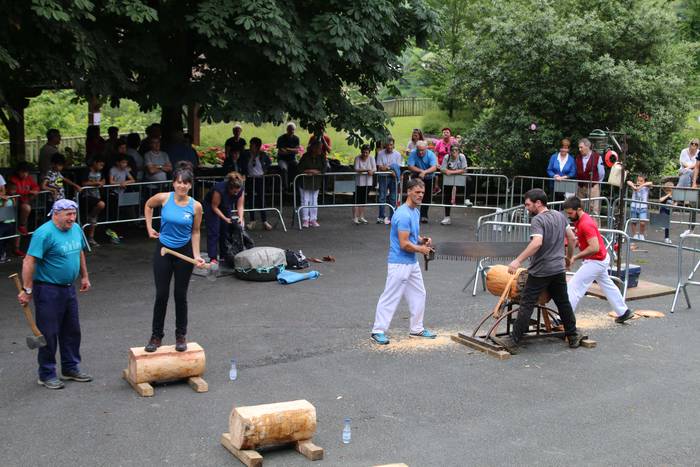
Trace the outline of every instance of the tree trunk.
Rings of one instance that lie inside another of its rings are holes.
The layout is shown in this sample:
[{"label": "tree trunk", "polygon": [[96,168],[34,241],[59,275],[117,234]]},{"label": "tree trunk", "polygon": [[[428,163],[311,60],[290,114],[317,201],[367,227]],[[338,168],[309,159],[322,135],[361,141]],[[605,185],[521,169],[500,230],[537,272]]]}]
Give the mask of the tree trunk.
[{"label": "tree trunk", "polygon": [[161,120],[163,147],[166,147],[174,132],[183,132],[183,110],[182,106],[163,106],[162,109]]},{"label": "tree trunk", "polygon": [[201,123],[199,114],[200,104],[196,103],[188,105],[187,120],[187,124],[188,132],[191,136],[192,140],[192,144],[196,145],[200,145],[200,125]]},{"label": "tree trunk", "polygon": [[22,97],[14,99],[8,99],[7,103],[11,108],[6,111],[1,111],[2,120],[8,131],[10,142],[10,164],[22,161],[27,160],[26,153],[24,115],[24,111],[29,103],[28,99]]},{"label": "tree trunk", "polygon": [[315,407],[305,399],[287,402],[233,408],[229,418],[229,427],[231,443],[236,449],[255,449],[262,446],[289,443],[296,441],[311,439],[315,433],[317,424]]}]

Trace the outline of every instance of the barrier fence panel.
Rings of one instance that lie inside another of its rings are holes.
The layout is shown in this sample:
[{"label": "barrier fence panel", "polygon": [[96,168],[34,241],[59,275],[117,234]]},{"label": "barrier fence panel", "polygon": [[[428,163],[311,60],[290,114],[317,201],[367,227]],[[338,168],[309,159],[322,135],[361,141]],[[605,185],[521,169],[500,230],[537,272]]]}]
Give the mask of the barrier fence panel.
[{"label": "barrier fence panel", "polygon": [[0,257],[4,256],[6,251],[5,244],[8,240],[19,237],[18,222],[19,195],[7,196],[5,199],[0,199],[0,245],[3,245],[0,249]]},{"label": "barrier fence panel", "polygon": [[[302,229],[302,217],[304,212],[310,212],[310,217],[313,217],[313,210],[320,208],[358,207],[381,206],[389,207],[393,213],[396,207],[386,202],[379,202],[379,192],[376,188],[378,176],[393,177],[397,194],[400,186],[394,177],[394,171],[387,172],[375,172],[372,182],[367,191],[366,199],[359,199],[364,190],[357,190],[359,177],[363,175],[353,172],[334,172],[315,175],[307,174],[299,174],[294,178],[293,185],[294,190],[293,201],[294,214],[299,229]],[[372,194],[376,202],[370,202]]]},{"label": "barrier fence panel", "polygon": [[[545,191],[551,201],[563,200],[569,195],[574,194],[583,199],[597,200],[601,198],[607,198],[607,208],[612,206],[613,199],[619,198],[620,188],[607,182],[594,182],[587,180],[566,179],[558,181],[548,177],[520,176],[514,176],[511,185],[512,189],[511,193],[510,206],[521,202],[525,193],[534,188],[539,188]],[[585,206],[585,210],[592,216],[604,220],[607,224],[607,219],[610,215],[609,210],[602,212],[600,201],[592,201],[590,206]]]},{"label": "barrier fence panel", "polygon": [[[688,285],[700,286],[700,280],[694,276],[700,268],[700,259],[697,254],[700,253],[700,235],[691,233],[681,235],[678,249],[677,262],[678,267],[677,276],[677,284],[671,308],[671,314],[675,309],[681,289],[682,289],[686,302],[687,308],[691,308],[691,302],[687,290]],[[692,256],[690,261],[684,261],[684,251],[692,251]],[[685,270],[684,264],[693,267],[688,274]]]},{"label": "barrier fence panel", "polygon": [[[282,178],[280,174],[268,174],[261,177],[247,177],[245,183],[245,202],[244,213],[250,213],[252,218],[254,212],[265,213],[268,211],[274,211],[278,217],[282,227],[285,232],[287,231],[282,213],[283,207],[283,191]],[[198,177],[196,181],[195,193],[202,202],[215,184],[224,180],[224,177]],[[233,210],[231,214],[235,213],[235,206]]]},{"label": "barrier fence panel", "polygon": [[[422,204],[433,207],[453,208],[496,209],[505,209],[509,201],[510,180],[504,175],[481,173],[468,173],[461,175],[453,175],[437,174],[426,183],[427,187]],[[407,183],[414,172],[407,170],[402,173],[400,187],[402,201],[407,197]]]}]

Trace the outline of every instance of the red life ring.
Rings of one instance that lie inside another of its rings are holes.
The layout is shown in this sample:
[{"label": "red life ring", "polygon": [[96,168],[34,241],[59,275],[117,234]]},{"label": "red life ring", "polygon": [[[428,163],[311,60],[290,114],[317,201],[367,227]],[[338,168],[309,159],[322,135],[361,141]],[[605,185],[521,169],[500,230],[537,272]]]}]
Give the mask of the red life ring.
[{"label": "red life ring", "polygon": [[605,152],[605,163],[608,168],[611,168],[614,164],[618,162],[619,158],[618,154],[615,151],[609,150]]}]

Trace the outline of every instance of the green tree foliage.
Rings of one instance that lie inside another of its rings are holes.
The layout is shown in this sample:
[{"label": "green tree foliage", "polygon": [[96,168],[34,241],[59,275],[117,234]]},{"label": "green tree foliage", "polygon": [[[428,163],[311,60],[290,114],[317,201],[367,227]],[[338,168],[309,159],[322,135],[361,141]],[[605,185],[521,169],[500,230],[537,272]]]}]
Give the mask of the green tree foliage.
[{"label": "green tree foliage", "polygon": [[[479,163],[499,166],[511,172],[543,174],[548,156],[557,148],[558,140],[563,137],[579,138],[596,128],[607,128],[628,133],[630,162],[633,169],[656,174],[677,148],[669,147],[672,135],[683,126],[688,109],[686,97],[689,45],[677,40],[677,19],[663,2],[651,0],[522,0],[517,2],[489,0],[480,4],[480,19],[465,40],[464,52],[460,59],[462,78],[460,93],[480,110],[475,127],[467,136],[467,142]],[[532,133],[527,127],[533,121],[539,128]]]}]

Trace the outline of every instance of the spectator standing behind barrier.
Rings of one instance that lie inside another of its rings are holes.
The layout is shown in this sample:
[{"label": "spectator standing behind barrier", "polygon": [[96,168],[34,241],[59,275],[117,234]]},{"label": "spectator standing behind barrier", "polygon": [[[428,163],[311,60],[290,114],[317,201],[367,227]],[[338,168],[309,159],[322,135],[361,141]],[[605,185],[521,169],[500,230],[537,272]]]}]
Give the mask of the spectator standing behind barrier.
[{"label": "spectator standing behind barrier", "polygon": [[[160,347],[164,336],[164,324],[167,307],[171,278],[175,277],[174,291],[176,322],[175,338],[176,336],[175,351],[182,352],[187,349],[187,334],[188,316],[187,291],[193,269],[192,264],[172,255],[161,255],[161,248],[166,247],[184,255],[194,258],[199,268],[204,268],[205,262],[200,255],[200,227],[202,215],[202,205],[188,195],[194,181],[190,164],[181,163],[173,174],[173,192],[157,193],[147,201],[144,208],[146,225],[149,237],[157,240],[153,263],[156,294],[153,312],[152,334],[144,351],[155,352]],[[161,223],[160,232],[155,231],[152,226],[154,208],[161,208]]]},{"label": "spectator standing behind barrier", "polygon": [[315,140],[308,145],[306,153],[301,158],[298,165],[298,170],[307,176],[301,178],[301,186],[302,228],[316,227],[320,227],[317,218],[318,207],[309,207],[318,205],[318,195],[323,183],[323,178],[322,174],[326,172],[326,159],[323,154],[323,142]]},{"label": "spectator standing behind barrier", "polygon": [[[434,153],[428,149],[426,141],[420,141],[416,144],[416,148],[411,152],[408,159],[408,169],[412,172],[412,176],[420,178],[425,183],[425,193],[428,194],[428,203],[430,203],[432,190],[434,173],[438,170],[437,163],[437,159]],[[429,206],[425,204],[421,204],[420,208],[421,214],[420,223],[428,223],[428,216]]]},{"label": "spectator standing behind barrier", "polygon": [[298,137],[295,133],[296,127],[295,123],[289,122],[286,128],[286,133],[278,137],[276,144],[278,152],[278,165],[282,173],[284,186],[286,190],[290,190],[295,176],[297,175],[297,162],[296,158],[300,147],[300,141]]},{"label": "spectator standing behind barrier", "polygon": [[[119,205],[119,198],[125,191],[126,186],[135,182],[134,178],[131,174],[131,170],[127,154],[120,154],[117,159],[115,166],[110,168],[108,181],[110,185],[120,185],[120,188],[109,192],[111,197],[109,200],[111,206],[116,206],[117,214],[117,218],[120,218]],[[110,240],[113,244],[120,244],[123,237],[112,229],[107,229],[112,233],[108,233]],[[129,217],[134,218],[138,217],[134,206],[127,206],[122,209],[128,209],[130,213]]]},{"label": "spectator standing behind barrier", "polygon": [[[8,179],[14,190],[9,193],[19,195],[19,215],[17,231],[24,236],[28,234],[27,222],[32,209],[32,202],[39,193],[40,189],[39,185],[30,174],[30,164],[22,160],[18,165],[13,176]],[[15,253],[19,252],[19,239],[17,237]]]},{"label": "spectator standing behind barrier", "polygon": [[387,277],[384,290],[379,299],[376,308],[375,319],[371,333],[372,340],[381,345],[389,344],[390,340],[386,335],[395,311],[403,297],[407,302],[410,314],[410,324],[409,337],[433,339],[438,336],[425,328],[423,322],[425,309],[426,291],[416,253],[427,255],[432,251],[432,242],[430,238],[421,236],[419,231],[420,205],[425,192],[425,185],[421,179],[410,179],[407,185],[407,201],[397,209],[392,216],[389,247]]},{"label": "spectator standing behind barrier", "polygon": [[[267,174],[272,163],[269,155],[261,150],[262,142],[257,136],[250,139],[250,149],[242,153],[240,160],[240,165],[243,172],[252,187],[252,196],[248,196],[248,208],[261,209],[265,207],[265,180],[264,175]],[[267,215],[265,210],[261,210],[260,215],[265,230],[272,230],[272,227],[267,220]],[[250,223],[247,227],[251,230],[255,228],[255,211],[249,211]]]},{"label": "spectator standing behind barrier", "polygon": [[243,176],[236,172],[230,172],[223,181],[217,183],[209,190],[204,199],[203,204],[204,216],[207,229],[207,253],[211,262],[218,263],[219,254],[224,248],[224,240],[228,233],[228,226],[233,222],[232,214],[235,209],[241,227],[244,227],[244,209],[245,197],[243,188],[245,180]]},{"label": "spectator standing behind barrier", "polygon": [[408,157],[412,151],[416,149],[416,146],[419,141],[423,141],[424,139],[423,133],[421,129],[415,128],[412,132],[411,137],[407,144],[406,156]]},{"label": "spectator standing behind barrier", "polygon": [[[577,166],[573,156],[570,155],[570,147],[571,141],[567,138],[563,138],[561,142],[559,151],[554,153],[550,158],[547,170],[548,176],[556,181],[567,179],[575,179],[577,174]],[[564,193],[564,199],[574,195],[574,193]],[[550,182],[550,190],[553,194],[554,182]]]},{"label": "spectator standing behind barrier", "polygon": [[58,147],[61,141],[61,135],[58,129],[49,129],[46,134],[47,142],[40,150],[38,160],[39,170],[42,177],[51,169],[51,157],[58,152]]},{"label": "spectator standing behind barrier", "polygon": [[632,202],[630,206],[632,219],[639,219],[640,225],[638,234],[637,231],[637,220],[631,221],[631,232],[633,235],[633,239],[645,240],[645,236],[646,224],[649,218],[647,200],[648,202],[649,192],[653,182],[648,182],[645,175],[638,175],[634,184],[631,180],[627,181],[627,185],[633,189],[632,198]]},{"label": "spectator standing behind barrier", "polygon": [[[442,174],[446,176],[457,176],[466,174],[468,166],[465,155],[459,152],[459,146],[455,144],[451,148],[450,155],[444,158],[441,167]],[[446,181],[442,191],[442,204],[446,204],[456,205],[457,185],[449,185]],[[451,225],[451,207],[447,206],[444,209],[445,216],[440,225]],[[465,205],[468,200],[467,195],[468,190],[465,182]],[[445,198],[449,196],[449,200]]]},{"label": "spectator standing behind barrier", "polygon": [[150,141],[151,150],[144,155],[144,160],[146,171],[145,181],[160,182],[168,180],[169,174],[172,173],[173,167],[166,152],[161,151],[161,140],[157,138],[152,138]]},{"label": "spectator standing behind barrier", "polygon": [[392,172],[392,175],[377,175],[378,181],[378,196],[379,210],[376,223],[388,225],[391,223],[390,217],[385,216],[385,203],[389,203],[392,207],[396,207],[397,201],[397,180],[399,180],[401,172],[401,166],[403,162],[401,154],[394,149],[395,139],[389,138],[385,144],[383,149],[378,152],[376,159],[377,170],[381,172]]},{"label": "spectator standing behind barrier", "polygon": [[[578,145],[579,153],[576,159],[576,178],[580,180],[590,181],[594,183],[579,183],[577,194],[578,198],[593,198],[600,197],[600,186],[598,182],[602,181],[605,175],[602,157],[596,152],[591,149],[591,142],[586,138],[581,138]],[[590,201],[589,204],[591,213],[596,220],[597,223],[600,212],[600,201]]]},{"label": "spectator standing behind barrier", "polygon": [[104,201],[102,200],[101,189],[105,184],[105,180],[103,177],[103,171],[105,163],[101,157],[96,157],[92,159],[88,172],[87,177],[82,185],[89,188],[84,189],[84,194],[83,198],[87,207],[87,221],[90,225],[85,229],[87,234],[89,245],[93,247],[99,246],[98,242],[94,239],[95,225],[97,224],[99,215],[105,207]]},{"label": "spectator standing behind barrier", "polygon": [[[694,185],[693,176],[697,162],[698,150],[698,146],[700,142],[699,138],[693,138],[689,143],[688,147],[683,149],[680,154],[679,161],[680,166],[678,176],[679,174],[678,187],[690,187]],[[695,177],[695,182],[697,179],[697,174]]]},{"label": "spectator standing behind barrier", "polygon": [[161,125],[157,123],[153,123],[146,128],[146,137],[142,140],[138,150],[140,154],[144,155],[151,150],[150,142],[152,138],[161,139],[162,135]]},{"label": "spectator standing behind barrier", "polygon": [[[674,186],[672,182],[664,182],[662,189],[664,194],[659,198],[659,203],[666,205],[661,207],[660,208],[660,214],[665,214],[669,216],[669,221],[672,212],[670,206],[675,205],[672,195]],[[670,229],[666,226],[664,229],[664,242],[668,244],[672,244],[670,237]]]},{"label": "spectator standing behind barrier", "polygon": [[233,136],[227,139],[224,146],[225,152],[225,158],[223,164],[224,171],[228,173],[232,171],[242,172],[238,162],[239,159],[246,146],[246,140],[241,137],[242,131],[241,125],[237,124],[233,126],[232,131]]},{"label": "spectator standing behind barrier", "polygon": [[[322,145],[321,154],[327,162],[327,157],[331,151],[331,139],[325,132],[322,136],[321,141]],[[314,133],[310,138],[308,144],[309,145],[313,144],[317,139],[316,135]]]},{"label": "spectator standing behind barrier", "polygon": [[144,162],[143,155],[137,151],[141,141],[138,133],[130,133],[127,137],[127,147],[126,154],[134,161],[134,165],[132,168],[132,174],[136,182],[142,181],[144,176]]},{"label": "spectator standing behind barrier", "polygon": [[[376,160],[370,155],[371,147],[366,144],[361,146],[361,154],[357,156],[354,161],[354,169],[358,174],[356,177],[355,204],[364,204],[368,203],[368,194],[370,189],[373,185],[373,176],[377,169]],[[357,225],[362,224],[368,224],[368,222],[364,217],[365,206],[357,206],[352,208],[353,212],[353,223]]]},{"label": "spectator standing behind barrier", "polygon": [[86,130],[85,152],[85,162],[88,166],[93,157],[102,156],[105,149],[105,141],[100,134],[100,125],[89,125]]},{"label": "spectator standing behind barrier", "polygon": [[197,168],[199,160],[195,151],[185,138],[183,133],[180,131],[176,131],[171,136],[167,151],[171,163],[175,168],[182,161],[188,162],[192,165],[193,169]]},{"label": "spectator standing behind barrier", "polygon": [[441,167],[444,158],[450,154],[450,150],[452,146],[456,141],[452,136],[450,127],[446,127],[442,129],[442,139],[436,141],[435,146],[435,152],[437,157],[438,163]]},{"label": "spectator standing behind barrier", "polygon": [[[5,218],[0,217],[0,265],[11,261],[7,251],[7,247],[9,243],[9,239],[1,239],[12,235],[15,233],[15,219],[13,215],[9,217]],[[0,174],[0,208],[15,208],[16,198],[9,198],[8,193],[7,186],[4,179]]]},{"label": "spectator standing behind barrier", "polygon": [[109,160],[114,157],[117,152],[117,148],[119,137],[119,131],[118,127],[114,126],[110,126],[107,131],[108,137],[106,141],[105,141],[103,153],[102,155],[107,164],[109,169],[111,167],[110,163],[114,161]]},{"label": "spectator standing behind barrier", "polygon": [[65,184],[70,185],[78,194],[81,190],[81,187],[69,179],[63,176],[62,171],[65,165],[65,157],[59,153],[55,153],[51,159],[51,168],[44,177],[42,181],[42,190],[47,190],[51,192],[53,202],[65,198]]},{"label": "spectator standing behind barrier", "polygon": [[[74,284],[75,279],[80,275],[80,292],[87,292],[91,286],[89,279],[85,255],[83,250],[86,246],[80,227],[75,224],[77,213],[77,204],[69,200],[58,200],[53,206],[50,213],[51,221],[45,223],[34,232],[22,268],[23,291],[18,295],[19,304],[26,305],[33,299],[37,326],[45,338],[47,345],[38,349],[38,383],[50,389],[62,389],[65,384],[60,380],[73,380],[80,382],[91,382],[92,377],[80,370],[81,357],[80,352],[81,334],[78,301]],[[55,352],[60,347],[61,361],[61,379],[57,379]]]}]

